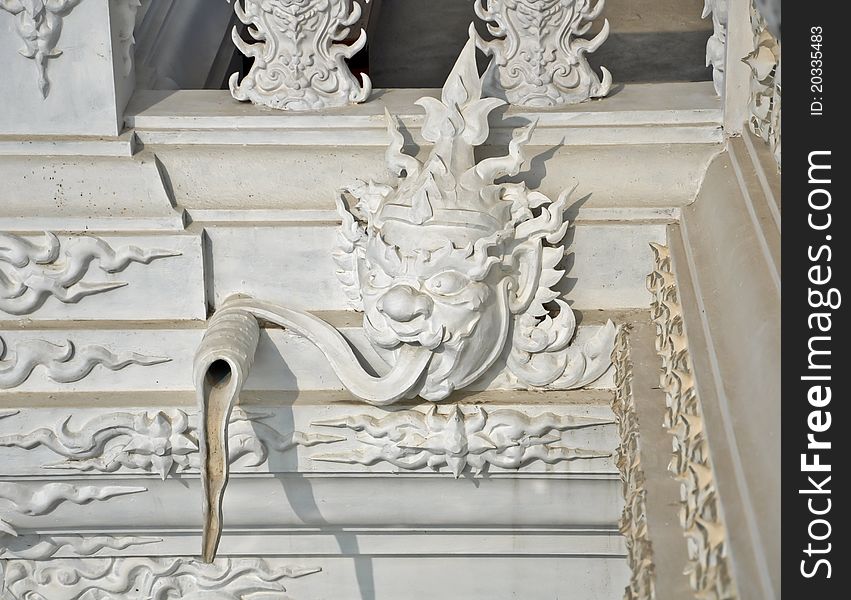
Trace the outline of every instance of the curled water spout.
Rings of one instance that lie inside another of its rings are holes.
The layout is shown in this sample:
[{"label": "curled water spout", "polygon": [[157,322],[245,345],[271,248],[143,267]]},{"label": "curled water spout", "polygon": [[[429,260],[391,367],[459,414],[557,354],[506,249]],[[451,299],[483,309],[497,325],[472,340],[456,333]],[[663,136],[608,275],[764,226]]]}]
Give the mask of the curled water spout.
[{"label": "curled water spout", "polygon": [[386,405],[415,394],[415,389],[432,356],[432,352],[425,348],[406,345],[400,348],[397,362],[385,376],[375,377],[366,372],[346,340],[334,327],[309,313],[247,298],[234,298],[226,301],[211,319],[194,360],[194,380],[202,421],[202,428],[199,441],[203,495],[203,513],[202,558],[210,563],[215,557],[222,530],[222,500],[228,477],[228,444],[227,426],[232,408],[248,376],[259,339],[258,318],[282,326],[306,338],[322,351],[338,378],[352,394],[374,405]]}]

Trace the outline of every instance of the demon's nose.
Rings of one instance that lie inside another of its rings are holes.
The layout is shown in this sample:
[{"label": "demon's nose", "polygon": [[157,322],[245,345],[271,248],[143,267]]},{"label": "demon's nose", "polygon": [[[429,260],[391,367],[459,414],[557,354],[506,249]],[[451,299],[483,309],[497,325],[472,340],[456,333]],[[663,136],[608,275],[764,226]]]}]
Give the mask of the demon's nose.
[{"label": "demon's nose", "polygon": [[377,307],[379,311],[396,322],[409,322],[419,316],[428,317],[431,313],[433,305],[431,298],[418,292],[408,285],[398,285],[389,290],[378,302]]}]

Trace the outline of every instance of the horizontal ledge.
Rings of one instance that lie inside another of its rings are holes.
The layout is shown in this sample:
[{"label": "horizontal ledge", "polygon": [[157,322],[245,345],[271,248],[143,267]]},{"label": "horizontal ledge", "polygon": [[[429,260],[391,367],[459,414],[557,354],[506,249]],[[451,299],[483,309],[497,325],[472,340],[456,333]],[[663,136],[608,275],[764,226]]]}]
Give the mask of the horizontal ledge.
[{"label": "horizontal ledge", "polygon": [[[399,118],[416,143],[422,143],[419,133],[423,120],[423,110],[413,102],[423,96],[438,97],[439,89],[388,89],[376,91],[372,100],[363,104],[316,112],[293,112],[279,111],[234,101],[226,90],[139,91],[128,108],[126,122],[144,144],[185,145],[338,145],[342,144],[386,145],[387,137],[384,113],[385,108]],[[722,106],[710,82],[627,84],[608,98],[551,110],[538,110],[516,107],[499,108],[491,116],[491,143],[507,143],[514,128],[536,121],[537,127],[530,144],[590,145],[665,143],[700,143],[721,141]]]},{"label": "horizontal ledge", "polygon": [[[197,401],[194,390],[138,391],[112,391],[24,392],[12,391],[0,391],[0,409],[36,409],[72,407],[101,408],[133,408],[152,411],[169,408],[195,409]],[[467,404],[518,406],[546,403],[594,405],[611,405],[611,391],[606,389],[583,389],[579,390],[544,390],[540,391],[512,390],[458,391],[453,394],[452,401]],[[249,391],[241,392],[239,406],[246,408],[269,408],[278,406],[344,404],[360,407],[367,406],[345,391],[333,390],[279,391]],[[401,409],[425,405],[427,401],[419,399],[398,402],[394,407]]]},{"label": "horizontal ledge", "polygon": [[[272,226],[278,224],[326,224],[330,226],[337,226],[341,223],[337,211],[317,209],[187,209],[191,224],[198,226],[224,224],[228,226]],[[573,223],[635,222],[656,224],[661,223],[673,223],[680,219],[680,207],[661,206],[659,207],[602,207],[580,208],[572,219]]]},{"label": "horizontal ledge", "polygon": [[63,230],[69,232],[100,233],[98,232],[120,233],[124,234],[149,231],[156,232],[171,233],[184,231],[184,219],[182,211],[176,211],[174,215],[148,215],[144,214],[134,217],[112,217],[104,215],[90,216],[44,216],[32,215],[28,216],[16,215],[7,216],[0,213],[0,220],[3,224],[4,230],[17,233],[30,232],[55,231],[57,221],[61,221]]},{"label": "horizontal ledge", "polygon": [[133,131],[126,131],[115,137],[61,136],[0,136],[0,156],[80,156],[103,157],[130,157],[137,151],[138,141]]},{"label": "horizontal ledge", "polygon": [[[338,480],[384,480],[401,481],[407,479],[458,480],[470,480],[478,482],[505,480],[577,481],[588,482],[621,482],[621,477],[618,471],[551,471],[542,470],[502,471],[488,472],[486,476],[473,475],[466,471],[457,479],[449,470],[433,471],[410,471],[406,470],[384,471],[319,471],[295,470],[266,472],[237,470],[232,467],[229,472],[229,479],[237,485],[264,479],[291,480]],[[197,482],[200,478],[198,471],[189,471],[170,475],[163,481],[157,474],[124,472],[106,473],[76,472],[67,474],[55,471],[50,471],[43,474],[0,474],[4,481],[24,483],[57,482],[92,483],[96,481],[125,482],[129,481],[140,482],[148,481],[157,482]]]},{"label": "horizontal ledge", "polygon": [[[536,556],[559,557],[597,557],[608,558],[625,556],[625,542],[615,527],[591,529],[583,528],[560,528],[527,530],[523,528],[412,528],[362,529],[333,527],[323,528],[225,529],[218,556],[295,556],[306,557],[319,556],[342,557],[365,556],[420,557],[426,556],[473,557],[507,556],[530,557]],[[142,554],[148,556],[192,555],[196,553],[200,540],[200,530],[181,531],[152,529],[139,531],[89,530],[80,533],[87,536],[118,535],[161,540],[122,549],[101,551],[98,556],[129,556]],[[38,531],[58,541],[74,541],[76,532]],[[61,548],[54,558],[75,556],[67,548]],[[348,551],[340,549],[341,538],[355,543]]]},{"label": "horizontal ledge", "polygon": [[[172,331],[206,329],[208,321],[199,319],[125,320],[110,319],[100,320],[35,320],[36,314],[23,318],[0,318],[0,333],[14,331],[44,331],[107,330],[123,331],[136,330],[157,330]],[[579,325],[603,325],[610,319],[618,323],[646,320],[647,309],[632,308],[619,310],[609,310],[573,307]],[[344,310],[314,310],[309,312],[337,328],[361,328],[364,313]],[[260,329],[285,329],[279,325],[263,322]]]}]

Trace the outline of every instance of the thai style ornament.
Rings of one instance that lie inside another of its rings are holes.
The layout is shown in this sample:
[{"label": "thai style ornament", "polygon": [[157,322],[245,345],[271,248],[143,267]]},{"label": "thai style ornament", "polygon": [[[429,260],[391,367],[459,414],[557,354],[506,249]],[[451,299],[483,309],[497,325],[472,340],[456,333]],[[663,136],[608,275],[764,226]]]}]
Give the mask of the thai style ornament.
[{"label": "thai style ornament", "polygon": [[345,61],[353,56],[366,45],[366,33],[362,29],[358,39],[351,45],[340,43],[361,16],[361,6],[349,0],[241,0],[235,0],[234,7],[239,20],[248,26],[248,32],[258,43],[245,43],[234,26],[232,37],[237,48],[245,55],[254,59],[249,73],[238,83],[238,73],[232,74],[229,83],[233,98],[279,109],[301,111],[331,108],[365,101],[371,92],[371,81],[364,73],[362,86],[349,69]]},{"label": "thai style ornament", "polygon": [[656,579],[653,549],[648,530],[647,515],[647,495],[645,474],[641,458],[642,453],[638,418],[633,390],[633,365],[630,355],[628,326],[623,325],[618,328],[613,355],[613,362],[615,369],[615,393],[611,407],[617,419],[620,443],[616,453],[616,465],[621,476],[624,507],[618,526],[626,544],[627,560],[630,570],[630,579],[625,591],[624,600],[654,600],[656,596]]},{"label": "thai style ornament", "polygon": [[469,464],[475,475],[480,475],[491,465],[504,469],[517,469],[536,461],[552,464],[569,461],[611,457],[611,451],[571,447],[562,444],[562,432],[613,424],[612,420],[576,415],[560,415],[549,411],[533,415],[512,409],[488,409],[478,406],[466,411],[456,404],[445,414],[439,412],[436,405],[431,405],[428,411],[412,410],[395,411],[380,417],[362,414],[314,422],[313,426],[345,428],[358,432],[358,446],[349,450],[313,455],[311,460],[352,464],[371,465],[384,462],[405,470],[414,470],[426,467],[436,470],[445,465],[457,479]]},{"label": "thai style ornament", "polygon": [[[71,424],[74,415],[69,415],[59,423],[28,430],[24,433],[0,434],[0,446],[27,450],[42,447],[67,460],[53,464],[43,465],[43,468],[82,472],[113,473],[124,470],[157,474],[163,481],[170,475],[199,469],[199,447],[197,429],[197,416],[178,409],[165,409],[157,411],[125,412],[111,412],[96,416],[79,424]],[[256,467],[266,463],[271,452],[284,452],[298,446],[306,447],[345,440],[343,437],[294,431],[284,435],[266,421],[270,414],[256,413],[247,414],[242,410],[234,410],[229,421],[229,445],[228,460],[232,463],[239,461],[242,467]],[[14,415],[17,411],[5,414],[0,410],[0,419]],[[26,420],[32,423],[33,415]]]},{"label": "thai style ornament", "polygon": [[781,50],[779,41],[768,29],[765,21],[753,5],[751,11],[751,23],[754,39],[754,49],[744,60],[751,69],[751,79],[750,83],[751,95],[749,105],[750,110],[749,125],[752,132],[764,140],[769,146],[779,167],[781,162]]},{"label": "thai style ornament", "polygon": [[208,564],[176,557],[144,557],[131,556],[95,559],[61,558],[47,561],[7,560],[5,576],[0,582],[0,589],[5,591],[4,599],[13,600],[196,600],[211,600],[290,599],[283,580],[299,578],[320,572],[322,568],[293,565],[273,564],[264,559],[230,558]]},{"label": "thai style ornament", "polygon": [[63,503],[68,502],[79,505],[89,504],[94,501],[102,501],[119,496],[144,492],[147,488],[139,486],[98,486],[56,482],[36,484],[0,481],[0,504],[2,508],[0,523],[0,532],[16,536],[17,532],[12,524],[5,519],[21,516],[42,516],[50,513]]},{"label": "thai style ornament", "polygon": [[485,91],[488,95],[504,99],[513,105],[540,107],[554,107],[582,102],[592,98],[604,97],[609,93],[612,82],[611,74],[605,67],[601,67],[602,79],[593,71],[585,55],[596,51],[606,40],[609,34],[608,20],[604,21],[602,28],[591,40],[583,38],[604,8],[605,0],[522,0],[474,0],[475,13],[487,23],[489,32],[495,39],[486,42],[477,36],[477,44],[485,53],[494,57],[485,74]]},{"label": "thai style ornament", "polygon": [[709,38],[706,48],[706,67],[713,67],[713,81],[716,92],[719,96],[724,96],[727,28],[728,6],[728,0],[705,0],[702,18],[706,18],[711,16],[713,24],[713,35]]},{"label": "thai style ornament", "polygon": [[32,339],[20,341],[13,349],[8,349],[4,341],[0,337],[0,390],[14,388],[24,383],[37,368],[41,368],[49,379],[58,383],[72,383],[85,378],[97,365],[113,371],[118,371],[130,365],[149,366],[170,362],[170,358],[145,355],[133,352],[114,352],[103,346],[94,344],[77,346],[69,339],[63,344],[58,344],[42,339]]},{"label": "thai style ornament", "polygon": [[51,297],[65,304],[73,304],[88,296],[107,292],[128,285],[119,281],[87,281],[90,266],[95,263],[101,272],[110,274],[119,273],[133,263],[148,264],[157,259],[178,256],[180,252],[163,249],[144,249],[131,245],[114,248],[104,239],[92,236],[77,236],[62,242],[52,232],[45,232],[43,241],[39,242],[13,234],[0,232],[0,312],[15,315],[26,315],[35,312]]},{"label": "thai style ornament", "polygon": [[16,16],[16,29],[24,44],[20,54],[35,61],[37,72],[37,81],[42,97],[46,98],[49,92],[50,84],[46,74],[48,59],[60,56],[62,51],[56,49],[62,28],[63,19],[81,0],[0,0],[0,8]]},{"label": "thai style ornament", "polygon": [[647,288],[652,293],[651,317],[656,327],[656,349],[662,361],[660,384],[666,395],[666,410],[663,425],[673,437],[673,455],[668,468],[675,479],[679,480],[682,504],[679,514],[681,527],[687,540],[688,558],[687,574],[690,586],[698,598],[735,599],[739,597],[733,575],[727,530],[718,493],[689,347],[680,297],[668,246],[651,244],[655,257],[655,269],[647,278]]},{"label": "thai style ornament", "polygon": [[[473,149],[488,137],[488,114],[505,101],[482,97],[482,82],[476,69],[474,39],[463,50],[438,99],[426,97],[417,102],[426,112],[421,135],[435,146],[424,163],[402,152],[403,139],[392,117],[387,116],[391,141],[386,157],[397,179],[392,185],[361,181],[346,187],[336,202],[342,221],[335,257],[349,299],[364,312],[363,327],[367,337],[387,365],[365,368],[339,330],[309,313],[247,298],[231,298],[215,313],[195,359],[195,379],[205,432],[200,438],[206,509],[205,558],[212,559],[220,530],[220,503],[227,475],[227,424],[232,405],[247,376],[259,338],[257,318],[283,326],[313,342],[324,354],[343,385],[355,396],[378,406],[417,396],[436,402],[475,382],[496,365],[506,366],[522,386],[578,388],[597,380],[610,367],[615,328],[610,321],[585,343],[570,345],[577,325],[572,311],[554,288],[565,274],[556,268],[565,254],[561,241],[569,225],[562,216],[567,207],[567,193],[554,201],[517,183],[494,183],[500,177],[518,174],[523,161],[520,148],[531,136],[531,127],[516,132],[507,156],[476,162]],[[370,375],[374,367],[382,376]]]}]

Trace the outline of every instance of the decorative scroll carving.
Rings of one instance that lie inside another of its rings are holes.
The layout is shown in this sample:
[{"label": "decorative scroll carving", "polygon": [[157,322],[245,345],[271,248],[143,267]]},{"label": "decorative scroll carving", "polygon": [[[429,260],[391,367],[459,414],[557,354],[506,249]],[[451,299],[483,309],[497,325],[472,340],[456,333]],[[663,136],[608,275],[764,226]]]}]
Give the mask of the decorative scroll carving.
[{"label": "decorative scroll carving", "polygon": [[51,380],[60,383],[70,383],[84,379],[98,364],[112,371],[120,370],[130,365],[149,366],[169,362],[170,358],[148,356],[133,352],[115,353],[100,345],[88,345],[77,347],[68,339],[64,345],[56,344],[40,339],[20,341],[13,350],[8,352],[4,341],[0,337],[0,389],[14,388],[27,380],[35,368],[41,366]]},{"label": "decorative scroll carving", "polygon": [[[255,318],[280,325],[306,338],[323,353],[339,380],[353,395],[378,406],[417,396],[436,402],[479,379],[498,361],[503,359],[514,376],[527,387],[557,385],[562,389],[583,387],[601,377],[610,366],[615,327],[610,321],[585,343],[571,345],[577,323],[569,306],[554,288],[564,273],[556,268],[564,253],[566,193],[554,201],[522,184],[495,184],[496,179],[518,173],[523,161],[520,148],[530,137],[531,127],[515,133],[507,156],[475,161],[474,149],[488,137],[488,114],[504,101],[482,97],[482,82],[476,69],[475,42],[471,37],[449,75],[440,100],[426,96],[417,102],[427,110],[421,135],[435,145],[425,164],[402,152],[403,139],[393,119],[386,115],[391,140],[386,159],[399,179],[396,186],[361,181],[347,187],[336,202],[342,221],[336,254],[341,279],[351,297],[365,311],[363,327],[370,342],[387,364],[378,378],[365,368],[340,332],[311,313],[239,296],[227,299],[214,316],[195,358],[194,377],[204,424],[201,447],[205,502],[204,557],[211,560],[221,521],[216,515],[227,477],[226,442],[227,416],[247,375],[258,341]],[[347,199],[357,200],[349,209]]]},{"label": "decorative scroll carving", "polygon": [[727,533],[717,493],[707,439],[703,427],[703,419],[694,379],[681,306],[668,248],[658,244],[651,244],[655,255],[656,270],[648,276],[647,286],[652,295],[651,314],[657,330],[656,348],[662,360],[661,386],[665,390],[667,407],[664,425],[673,436],[674,455],[668,469],[681,483],[682,507],[680,513],[680,522],[688,541],[689,565],[688,573],[690,585],[698,597],[728,599],[738,597],[728,554]]},{"label": "decorative scroll carving", "polygon": [[[23,434],[0,435],[0,447],[14,447],[28,450],[39,447],[44,447],[69,460],[44,468],[112,473],[122,469],[138,470],[159,475],[164,480],[170,473],[179,473],[199,469],[199,456],[197,424],[198,415],[189,415],[178,408],[137,413],[119,412],[100,415],[85,422],[78,428],[70,427],[71,414],[55,427],[42,427]],[[285,436],[263,421],[271,415],[265,414],[247,414],[242,411],[234,411],[229,422],[228,461],[232,463],[245,458],[245,466],[256,467],[266,462],[270,450],[282,452],[297,446],[306,446],[341,441],[343,437],[304,433],[295,431]]]},{"label": "decorative scroll carving", "polygon": [[624,508],[619,525],[620,531],[626,541],[627,557],[631,572],[630,582],[625,591],[624,600],[651,600],[655,598],[655,570],[652,545],[649,536],[647,525],[645,477],[641,462],[639,426],[632,389],[633,366],[629,356],[629,334],[627,326],[619,326],[612,357],[615,367],[615,394],[612,407],[617,419],[620,443],[616,453],[616,465],[621,475],[624,500]]},{"label": "decorative scroll carving", "polygon": [[513,105],[541,107],[553,107],[578,103],[593,98],[604,97],[609,93],[612,82],[611,73],[602,66],[602,81],[590,66],[585,55],[596,51],[606,40],[609,34],[609,23],[605,19],[602,28],[591,40],[583,37],[602,12],[606,0],[529,0],[474,0],[475,13],[488,24],[488,30],[495,39],[486,42],[477,36],[477,44],[486,54],[494,56],[485,75],[485,90],[488,95],[505,99]]},{"label": "decorative scroll carving", "polygon": [[57,537],[45,535],[20,535],[16,537],[0,534],[0,559],[45,560],[52,557],[60,551],[69,552],[76,556],[92,556],[104,550],[122,550],[133,546],[150,544],[160,542],[162,538],[129,536],[125,537],[101,536],[82,536],[78,535]]},{"label": "decorative scroll carving", "polygon": [[196,600],[203,598],[213,600],[246,600],[250,598],[277,598],[286,591],[282,580],[289,578],[297,578],[319,572],[321,568],[287,567],[274,567],[262,559],[229,559],[207,564],[181,558],[126,557],[102,559],[56,559],[48,561],[11,560],[7,563],[5,575],[5,589],[9,600],[87,600],[95,598],[99,600]]},{"label": "decorative scroll carving", "polygon": [[249,26],[248,32],[258,43],[245,43],[234,26],[232,37],[238,49],[245,55],[255,59],[248,74],[238,83],[238,73],[232,74],[229,83],[233,98],[278,109],[302,111],[337,107],[365,101],[371,92],[371,79],[364,73],[362,87],[344,62],[366,46],[366,33],[362,30],[359,38],[351,45],[340,43],[361,16],[361,6],[349,0],[243,0],[234,2],[235,11],[240,21]]},{"label": "decorative scroll carving", "polygon": [[[98,500],[104,500],[123,495],[133,494],[146,491],[146,487],[132,486],[94,486],[52,482],[36,486],[20,483],[0,481],[0,500],[7,500],[11,505],[4,508],[2,514],[6,517],[11,515],[41,516],[51,512],[64,502],[71,502],[78,505],[85,504]],[[0,518],[0,531],[13,535],[17,535],[15,529],[4,518]]]},{"label": "decorative scroll carving", "polygon": [[751,23],[754,35],[754,49],[744,60],[751,69],[751,96],[749,105],[750,111],[749,125],[752,132],[764,140],[769,146],[779,166],[781,162],[781,53],[779,41],[768,31],[765,21],[752,4],[751,9]]},{"label": "decorative scroll carving", "polygon": [[413,470],[428,466],[436,470],[446,465],[457,479],[469,464],[478,476],[490,465],[506,469],[517,469],[536,460],[549,464],[580,459],[603,458],[611,456],[610,452],[567,447],[560,444],[562,431],[613,424],[611,420],[569,415],[557,415],[549,411],[533,416],[511,409],[486,410],[477,405],[472,412],[466,412],[456,404],[446,414],[441,414],[434,405],[425,413],[418,410],[395,411],[381,417],[364,414],[314,422],[314,426],[347,428],[364,434],[358,438],[362,446],[348,451],[314,455],[311,460],[369,465],[385,462],[402,469]]},{"label": "decorative scroll carving", "polygon": [[16,27],[18,34],[24,43],[24,47],[20,51],[21,56],[35,60],[37,72],[37,83],[43,99],[47,97],[50,87],[46,72],[48,60],[59,56],[63,53],[56,48],[62,29],[63,20],[81,0],[0,0],[0,8],[16,16]]},{"label": "decorative scroll carving", "polygon": [[132,245],[125,246],[114,249],[103,239],[91,236],[78,236],[61,244],[54,233],[45,232],[43,243],[38,243],[10,233],[0,233],[0,311],[15,315],[30,314],[42,306],[48,297],[53,297],[64,303],[76,303],[83,297],[105,292],[127,285],[123,282],[93,282],[83,281],[88,273],[90,265],[96,261],[100,270],[107,273],[117,273],[122,271],[131,263],[147,264],[159,258],[179,256],[180,252],[161,249],[144,250]]},{"label": "decorative scroll carving", "polygon": [[713,82],[717,94],[723,97],[725,86],[725,72],[728,5],[728,0],[705,0],[702,18],[712,17],[714,34],[708,40],[706,48],[706,66],[713,66]]}]

